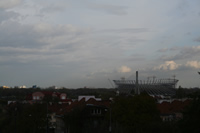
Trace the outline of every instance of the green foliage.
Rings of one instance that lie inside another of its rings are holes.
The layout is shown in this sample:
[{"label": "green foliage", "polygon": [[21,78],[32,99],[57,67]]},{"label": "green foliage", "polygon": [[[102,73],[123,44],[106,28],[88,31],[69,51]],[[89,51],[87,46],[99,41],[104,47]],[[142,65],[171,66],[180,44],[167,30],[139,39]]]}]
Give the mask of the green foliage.
[{"label": "green foliage", "polygon": [[[28,132],[33,132],[33,131],[37,133],[41,133],[45,131],[46,129],[45,130],[46,124],[46,118],[47,114],[46,109],[46,104],[32,104],[34,105],[29,105],[25,106],[20,116],[22,118],[18,119],[18,123],[19,131],[20,133],[25,132],[23,133]],[[23,125],[27,125],[28,128],[24,128]]]},{"label": "green foliage", "polygon": [[188,107],[184,112],[184,117],[182,121],[180,123],[180,128],[182,132],[182,133],[186,133],[190,132],[195,133],[199,133],[200,131],[199,123],[200,117],[200,96],[198,97],[196,97],[193,101],[191,105],[191,106]]},{"label": "green foliage", "polygon": [[[161,122],[157,108],[155,100],[151,97],[146,94],[144,94],[126,97],[116,97],[111,105],[112,125],[112,133],[133,133],[149,133],[153,132],[160,133],[188,133],[186,132],[199,133],[200,131],[199,125],[200,115],[200,90],[192,90],[180,88],[177,91],[176,97],[179,98],[189,97],[194,99],[191,105],[184,111],[183,120],[176,122],[177,121],[169,122]],[[0,89],[0,97],[4,100],[0,100],[0,133],[10,133],[14,132],[19,133],[41,133],[46,132],[46,126],[47,122],[46,115],[46,104],[41,104],[37,103],[32,105],[28,104],[15,104],[7,106],[7,100],[12,100],[16,99],[20,100],[25,98],[26,95],[39,90],[33,89],[11,89],[7,90],[3,89]],[[87,119],[83,113],[83,107],[78,106],[77,108],[73,108],[73,111],[66,113],[64,117],[64,120],[66,124],[66,128],[72,133],[76,133],[93,132],[93,128],[91,128],[91,123],[94,122],[91,118]],[[115,96],[115,89],[63,89],[61,90],[51,90],[53,91],[67,94],[68,98],[76,98],[80,95],[94,95],[103,99],[107,99]],[[109,110],[107,114],[107,119],[102,118],[102,120],[96,129],[96,133],[102,132],[107,133],[108,131],[110,115]],[[45,97],[43,102],[51,101],[56,103],[60,100],[57,98],[52,99],[52,97]]]},{"label": "green foliage", "polygon": [[179,99],[184,98],[187,96],[185,90],[182,88],[178,88],[176,91],[176,95],[174,96],[177,98],[181,98]]},{"label": "green foliage", "polygon": [[5,117],[2,119],[0,119],[1,121],[0,125],[2,133],[9,133],[13,132],[20,133],[44,133],[46,130],[46,104],[32,104],[34,105],[26,104],[16,104],[18,105],[14,105],[8,108],[7,113],[4,114]]},{"label": "green foliage", "polygon": [[10,89],[4,89],[0,88],[0,98],[2,98],[6,100],[25,100],[25,99],[28,93],[29,94],[30,94],[37,91],[41,91],[40,90],[39,88],[35,89],[30,89],[32,88],[28,89],[12,89],[14,88]]},{"label": "green foliage", "polygon": [[73,108],[73,110],[65,114],[64,119],[65,123],[67,127],[70,132],[71,133],[106,133],[108,132],[108,121],[107,121],[104,119],[105,117],[103,112],[103,109],[102,112],[103,114],[99,115],[92,115],[91,112],[93,107],[89,107],[84,105],[81,105]]},{"label": "green foliage", "polygon": [[64,120],[67,126],[70,127],[70,132],[73,133],[80,133],[82,128],[82,121],[83,121],[81,117],[81,108],[75,108],[74,110],[70,112],[65,114],[64,116]]},{"label": "green foliage", "polygon": [[[117,97],[114,102],[112,106],[112,115],[114,126],[116,129],[116,130],[122,130],[128,132],[142,133],[153,132],[157,132],[158,129],[159,131],[159,127],[158,126],[161,121],[159,115],[159,113],[156,106],[155,100],[151,97],[145,94],[141,94],[141,95],[132,96],[128,97]],[[119,126],[120,128],[121,129],[117,129]]]},{"label": "green foliage", "polygon": [[65,89],[55,90],[62,93],[66,93],[68,97],[73,99],[76,98],[81,95],[94,95],[96,97],[100,97],[104,100],[106,100],[110,98],[110,97],[114,97],[116,94],[116,90],[114,89],[97,88],[92,89],[86,88],[81,88],[77,89]]}]

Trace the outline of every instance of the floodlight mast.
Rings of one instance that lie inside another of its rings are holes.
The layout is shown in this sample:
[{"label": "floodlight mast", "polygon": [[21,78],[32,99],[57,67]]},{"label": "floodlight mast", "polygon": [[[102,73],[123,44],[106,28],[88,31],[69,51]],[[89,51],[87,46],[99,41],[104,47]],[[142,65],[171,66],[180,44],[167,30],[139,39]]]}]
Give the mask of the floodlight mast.
[{"label": "floodlight mast", "polygon": [[174,78],[174,90],[176,86],[176,76],[175,73],[172,77]]}]

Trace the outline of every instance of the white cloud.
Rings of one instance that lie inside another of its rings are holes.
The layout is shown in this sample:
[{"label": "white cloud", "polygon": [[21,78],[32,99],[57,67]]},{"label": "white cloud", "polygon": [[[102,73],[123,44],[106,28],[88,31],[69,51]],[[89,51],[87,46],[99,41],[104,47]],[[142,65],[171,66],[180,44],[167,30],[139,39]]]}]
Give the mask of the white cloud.
[{"label": "white cloud", "polygon": [[124,73],[131,72],[131,68],[130,68],[126,66],[122,66],[119,68],[119,72]]},{"label": "white cloud", "polygon": [[181,65],[182,64],[178,64],[173,61],[165,61],[165,63],[160,65],[160,66],[154,68],[154,70],[174,70],[180,67]]},{"label": "white cloud", "polygon": [[186,64],[186,66],[198,69],[200,68],[200,62],[196,61],[188,61]]},{"label": "white cloud", "polygon": [[0,0],[0,8],[4,8],[4,9],[13,7],[21,3],[23,1],[21,0]]}]

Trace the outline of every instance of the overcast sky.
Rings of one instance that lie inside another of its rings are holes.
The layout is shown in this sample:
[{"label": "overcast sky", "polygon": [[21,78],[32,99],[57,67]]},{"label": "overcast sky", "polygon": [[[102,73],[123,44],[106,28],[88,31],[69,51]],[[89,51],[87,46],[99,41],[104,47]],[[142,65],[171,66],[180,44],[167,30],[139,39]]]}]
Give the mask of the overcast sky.
[{"label": "overcast sky", "polygon": [[77,88],[86,86],[89,87],[112,87],[108,80],[112,80],[124,77],[127,79],[135,79],[135,71],[139,71],[139,79],[145,80],[150,76],[155,76],[158,78],[172,78],[174,74],[182,87],[200,87],[200,75],[196,72],[200,71],[200,0],[100,0],[19,0],[0,0],[0,85],[15,86],[25,85],[28,87],[35,85],[42,87],[48,87],[54,85],[60,87]]}]

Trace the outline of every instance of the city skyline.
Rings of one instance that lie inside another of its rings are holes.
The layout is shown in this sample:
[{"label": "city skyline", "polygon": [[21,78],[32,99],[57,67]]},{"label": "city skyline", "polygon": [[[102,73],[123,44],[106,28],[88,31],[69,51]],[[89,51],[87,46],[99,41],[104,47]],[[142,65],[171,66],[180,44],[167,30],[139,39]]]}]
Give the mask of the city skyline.
[{"label": "city skyline", "polygon": [[135,1],[126,0],[122,1],[118,0],[113,1],[81,0],[51,0],[47,1],[43,0],[1,0],[0,6],[0,86],[6,85],[9,86],[18,86],[25,85],[28,87],[34,85],[42,87],[48,87],[54,85],[59,87],[76,88],[80,88],[85,86],[99,88],[112,87],[107,79],[114,80],[124,77],[127,79],[135,79],[135,71],[139,71],[139,79],[145,80],[150,76],[155,76],[158,78],[173,78],[174,74],[179,81],[177,86],[188,87],[200,87],[200,76],[198,73],[200,70],[200,12],[200,1],[196,0],[177,0],[173,1],[159,0],[133,0]]}]

